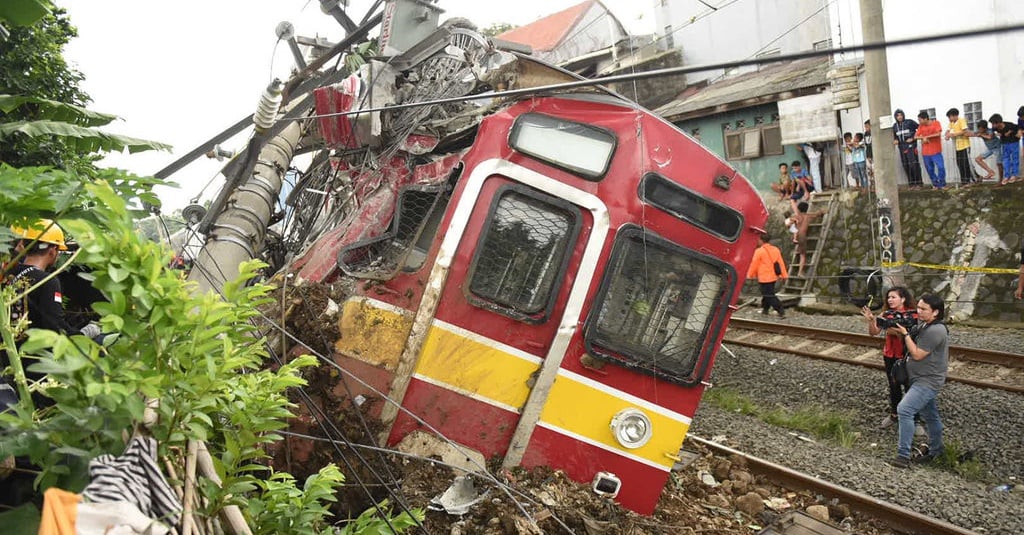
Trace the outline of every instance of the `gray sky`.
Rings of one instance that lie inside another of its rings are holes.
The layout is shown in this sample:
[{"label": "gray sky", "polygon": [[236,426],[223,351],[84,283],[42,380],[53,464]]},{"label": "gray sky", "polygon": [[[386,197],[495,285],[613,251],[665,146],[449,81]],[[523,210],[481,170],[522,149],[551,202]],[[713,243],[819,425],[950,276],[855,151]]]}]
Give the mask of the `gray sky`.
[{"label": "gray sky", "polygon": [[[117,115],[122,119],[105,130],[173,144],[174,153],[112,154],[102,164],[148,175],[155,172],[253,111],[264,87],[274,76],[286,78],[293,61],[285,42],[275,47],[274,29],[280,21],[292,21],[299,36],[322,36],[336,42],[344,33],[332,17],[321,14],[318,0],[92,0],[84,1],[56,0],[56,4],[66,8],[80,35],[67,46],[65,57],[87,77],[81,87],[94,99],[90,109]],[[441,0],[438,5],[447,12],[441,17],[466,16],[482,28],[498,21],[521,25],[576,4],[582,0],[517,0],[513,2],[487,2],[480,0]],[[206,186],[201,198],[212,198],[220,184],[217,175],[223,163],[202,158],[171,177],[181,188],[158,190],[167,212],[185,205]],[[604,0],[605,5],[634,33],[653,33],[655,0]],[[348,11],[354,20],[360,19],[372,1],[352,0]],[[224,144],[227,149],[240,149],[248,136],[248,132]]]}]

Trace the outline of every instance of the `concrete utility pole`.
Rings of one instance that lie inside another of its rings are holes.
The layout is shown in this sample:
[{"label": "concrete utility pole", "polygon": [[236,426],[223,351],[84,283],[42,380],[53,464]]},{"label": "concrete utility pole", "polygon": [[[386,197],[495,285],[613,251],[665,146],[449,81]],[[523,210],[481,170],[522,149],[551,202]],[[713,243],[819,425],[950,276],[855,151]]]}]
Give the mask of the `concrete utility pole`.
[{"label": "concrete utility pole", "polygon": [[301,136],[300,121],[294,121],[277,136],[269,140],[259,153],[253,174],[232,193],[223,212],[217,218],[188,278],[199,283],[199,294],[212,289],[220,292],[224,283],[238,278],[239,264],[255,257],[262,246],[269,222],[277,202],[284,174],[288,167]]},{"label": "concrete utility pole", "polygon": [[[892,146],[891,108],[886,49],[865,51],[865,66],[868,101],[871,116],[874,174],[878,208],[879,237],[882,256],[883,272],[887,285],[905,285],[905,279],[902,265],[892,265],[904,261],[895,151]],[[860,9],[863,37],[865,44],[882,43],[885,39],[881,0],[860,0]],[[882,120],[890,127],[883,130]]]}]

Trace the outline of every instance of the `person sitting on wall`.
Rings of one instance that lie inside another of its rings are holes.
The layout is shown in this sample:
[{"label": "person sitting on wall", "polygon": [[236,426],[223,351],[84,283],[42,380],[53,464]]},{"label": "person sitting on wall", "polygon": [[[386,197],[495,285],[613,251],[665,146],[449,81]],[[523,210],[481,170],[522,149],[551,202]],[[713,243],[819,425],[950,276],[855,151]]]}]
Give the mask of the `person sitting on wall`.
[{"label": "person sitting on wall", "polygon": [[779,176],[778,181],[771,184],[771,189],[780,195],[780,201],[789,197],[793,194],[793,181],[791,178],[787,164],[784,162],[779,164]]}]

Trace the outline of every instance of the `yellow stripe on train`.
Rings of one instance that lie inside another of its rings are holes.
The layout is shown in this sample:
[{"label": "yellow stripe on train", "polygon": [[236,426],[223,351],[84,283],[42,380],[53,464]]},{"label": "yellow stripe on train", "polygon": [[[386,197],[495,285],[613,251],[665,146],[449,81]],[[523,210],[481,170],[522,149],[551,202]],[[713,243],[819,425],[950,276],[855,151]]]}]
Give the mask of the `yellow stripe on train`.
[{"label": "yellow stripe on train", "polygon": [[[656,465],[671,468],[674,462],[673,456],[678,452],[689,426],[690,419],[663,409],[659,409],[646,402],[639,401],[621,392],[595,384],[573,373],[562,371],[553,385],[550,395],[541,415],[541,423],[588,438],[604,447],[627,455],[644,458]],[[623,447],[613,436],[610,425],[613,417],[627,407],[640,409],[651,421],[653,433],[649,442],[640,448],[630,449]]]},{"label": "yellow stripe on train", "polygon": [[436,384],[448,385],[481,401],[518,410],[525,404],[530,391],[528,383],[541,364],[539,358],[440,321],[436,319],[426,338],[416,370],[416,375],[421,376]]},{"label": "yellow stripe on train", "polygon": [[[555,382],[541,415],[541,423],[570,435],[581,437],[598,446],[630,456],[646,459],[649,464],[670,468],[674,461],[670,456],[676,454],[689,427],[689,418],[562,370]],[[416,375],[434,384],[460,392],[480,401],[498,406],[519,408],[524,405],[530,392],[528,382],[541,363],[539,358],[442,322],[436,322],[426,339]],[[653,436],[647,444],[637,449],[625,449],[613,437],[610,427],[611,418],[625,408],[640,408],[652,421]]]}]

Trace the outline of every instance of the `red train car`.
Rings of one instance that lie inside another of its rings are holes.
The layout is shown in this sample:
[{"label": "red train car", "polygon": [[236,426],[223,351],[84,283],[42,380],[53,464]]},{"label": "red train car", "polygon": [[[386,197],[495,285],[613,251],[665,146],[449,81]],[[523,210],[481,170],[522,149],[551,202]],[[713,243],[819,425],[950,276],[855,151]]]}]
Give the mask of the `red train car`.
[{"label": "red train car", "polygon": [[[652,513],[696,410],[767,213],[760,196],[742,175],[672,125],[629,102],[607,94],[581,93],[530,98],[484,118],[469,149],[410,168],[398,165],[393,187],[380,187],[379,173],[360,209],[310,253],[322,260],[301,262],[303,278],[323,278],[323,252],[337,253],[335,266],[362,283],[343,306],[335,359],[395,402],[382,408],[388,444],[398,445],[423,433],[439,435],[487,458],[501,458],[504,466],[550,466],[641,513]],[[358,191],[365,177],[355,172],[351,182]]]}]

